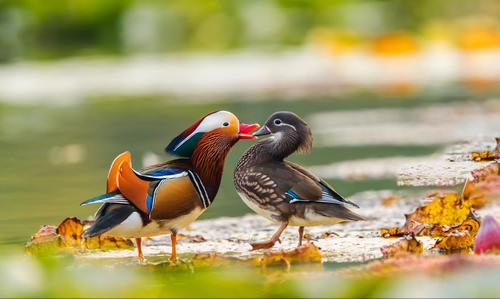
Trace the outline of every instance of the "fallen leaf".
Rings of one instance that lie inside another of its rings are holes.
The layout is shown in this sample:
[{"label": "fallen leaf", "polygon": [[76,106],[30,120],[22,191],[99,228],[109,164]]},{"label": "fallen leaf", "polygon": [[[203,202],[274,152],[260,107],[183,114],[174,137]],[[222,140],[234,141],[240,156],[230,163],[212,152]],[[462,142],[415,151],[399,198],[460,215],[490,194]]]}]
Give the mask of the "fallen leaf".
[{"label": "fallen leaf", "polygon": [[321,262],[322,258],[320,251],[313,243],[306,243],[306,244],[288,251],[284,250],[266,252],[261,256],[254,258],[254,264],[261,266],[264,266],[276,264],[284,264],[289,270],[291,264],[295,263],[310,262]]},{"label": "fallen leaf", "polygon": [[54,226],[44,226],[36,233],[32,237],[26,246],[26,250],[33,253],[49,247],[52,249],[68,249],[72,250],[91,249],[99,249],[104,250],[117,249],[134,248],[132,241],[127,239],[103,236],[96,236],[82,240],[82,234],[84,230],[84,225],[87,226],[92,222],[85,221],[83,224],[77,217],[71,217],[63,220],[57,228]]},{"label": "fallen leaf", "polygon": [[408,224],[411,220],[418,223],[433,225],[446,225],[450,226],[460,224],[465,221],[471,211],[471,205],[466,201],[460,201],[457,192],[446,192],[444,193],[439,193],[431,194],[429,197],[430,202],[416,209],[414,213],[405,215]]},{"label": "fallen leaf", "polygon": [[56,227],[51,225],[45,225],[40,228],[38,232],[35,233],[28,242],[25,247],[27,252],[32,254],[36,254],[44,252],[50,252],[55,250],[59,248],[60,236],[56,232]]},{"label": "fallen leaf", "polygon": [[409,254],[419,254],[423,253],[423,244],[416,239],[414,235],[410,235],[402,238],[392,244],[384,246],[381,249],[382,255],[386,258],[403,256]]},{"label": "fallen leaf", "polygon": [[79,219],[75,217],[70,217],[72,218],[67,218],[61,222],[57,228],[56,232],[61,238],[61,242],[60,247],[66,247],[81,248],[82,241],[83,225]]},{"label": "fallen leaf", "polygon": [[394,237],[399,237],[403,236],[407,234],[404,230],[398,227],[393,227],[391,228],[382,228],[380,231],[381,236],[385,238]]},{"label": "fallen leaf", "polygon": [[471,159],[474,161],[480,162],[478,161],[492,160],[496,159],[500,157],[500,153],[496,152],[492,152],[485,150],[487,151],[479,152],[472,152],[471,155]]},{"label": "fallen leaf", "polygon": [[464,253],[470,252],[474,245],[474,241],[472,237],[469,232],[470,231],[464,230],[457,230],[459,231],[454,231],[450,233],[446,236],[437,240],[435,244],[431,249],[436,249],[440,251],[440,252],[451,253],[463,252]]},{"label": "fallen leaf", "polygon": [[500,163],[496,162],[493,162],[479,169],[473,170],[465,182],[462,194],[462,201],[469,201],[472,207],[478,209],[482,207],[490,200],[500,198]]},{"label": "fallen leaf", "polygon": [[496,147],[494,152],[491,152],[487,150],[485,150],[481,152],[472,152],[471,154],[471,158],[473,161],[477,161],[494,160],[500,158],[500,136],[494,139],[496,139]]},{"label": "fallen leaf", "polygon": [[413,213],[405,215],[406,221],[402,228],[395,227],[390,229],[386,228],[382,228],[380,232],[383,237],[388,237],[401,236],[410,234],[421,235],[431,235],[431,232],[438,227],[444,230],[448,227],[455,227],[464,223],[472,211],[469,201],[459,201],[457,192],[448,192],[444,193],[437,193],[429,194],[427,203],[415,209]]}]

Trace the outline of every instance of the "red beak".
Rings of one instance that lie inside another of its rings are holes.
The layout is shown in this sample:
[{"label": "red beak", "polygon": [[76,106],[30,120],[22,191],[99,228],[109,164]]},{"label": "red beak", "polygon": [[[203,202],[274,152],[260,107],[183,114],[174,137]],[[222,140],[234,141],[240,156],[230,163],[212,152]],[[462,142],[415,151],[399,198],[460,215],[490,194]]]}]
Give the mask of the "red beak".
[{"label": "red beak", "polygon": [[250,134],[248,134],[259,127],[259,124],[248,124],[240,123],[239,128],[239,133],[238,135],[239,139],[255,139],[256,137]]}]

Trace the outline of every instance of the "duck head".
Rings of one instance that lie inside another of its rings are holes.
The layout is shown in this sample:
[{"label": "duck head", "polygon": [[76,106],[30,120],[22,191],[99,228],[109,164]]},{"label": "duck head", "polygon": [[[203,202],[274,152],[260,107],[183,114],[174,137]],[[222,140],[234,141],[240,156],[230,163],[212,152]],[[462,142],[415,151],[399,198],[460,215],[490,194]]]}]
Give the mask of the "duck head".
[{"label": "duck head", "polygon": [[265,141],[269,146],[269,150],[276,156],[281,157],[285,157],[296,151],[305,153],[310,151],[312,147],[312,133],[307,123],[294,113],[286,111],[279,112],[276,112],[269,117],[261,128],[252,134],[254,136],[272,135]]},{"label": "duck head", "polygon": [[[240,123],[238,119],[233,113],[226,111],[216,111],[205,116],[197,121],[170,142],[165,149],[167,153],[183,157],[191,157],[201,139],[208,139],[214,141],[216,146],[232,145],[241,139],[254,139],[255,136],[248,134],[260,126],[257,124],[248,124]],[[216,141],[220,143],[215,143]]]}]

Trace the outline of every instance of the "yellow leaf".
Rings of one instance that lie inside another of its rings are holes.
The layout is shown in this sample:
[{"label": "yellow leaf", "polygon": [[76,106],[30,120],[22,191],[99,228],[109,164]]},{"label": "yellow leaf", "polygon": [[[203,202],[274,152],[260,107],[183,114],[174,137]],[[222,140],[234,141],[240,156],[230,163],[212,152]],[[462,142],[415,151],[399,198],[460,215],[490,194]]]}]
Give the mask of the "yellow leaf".
[{"label": "yellow leaf", "polygon": [[[57,228],[53,226],[44,226],[36,233],[32,237],[26,246],[27,252],[38,252],[43,248],[50,246],[53,249],[100,249],[104,250],[115,249],[133,248],[134,246],[131,240],[120,238],[101,236],[96,236],[82,240],[82,234],[84,230],[84,224],[76,217],[71,217],[63,220]],[[87,221],[85,225],[90,225]]]},{"label": "yellow leaf", "polygon": [[470,234],[467,230],[456,230],[458,231],[451,232],[448,236],[438,239],[432,249],[439,249],[440,251],[453,253],[460,252],[470,252],[474,244],[473,239]]},{"label": "yellow leaf", "polygon": [[402,228],[395,227],[390,229],[384,228],[381,229],[381,236],[386,237],[402,236],[407,234],[424,235],[431,235],[432,231],[438,228],[444,230],[450,227],[455,227],[461,225],[468,217],[471,213],[471,205],[470,201],[459,200],[456,192],[447,192],[445,193],[436,193],[428,195],[428,203],[416,208],[413,213],[405,215],[406,221]]},{"label": "yellow leaf", "polygon": [[488,200],[494,199],[500,197],[500,164],[497,162],[493,162],[482,168],[472,171],[471,174],[466,181],[464,187],[462,194],[462,201],[469,201],[471,206],[477,209],[482,207],[486,204]]},{"label": "yellow leaf", "polygon": [[410,235],[400,239],[394,243],[390,245],[384,246],[380,249],[382,253],[385,258],[403,256],[409,254],[421,254],[423,251],[423,244],[416,239],[414,235]]},{"label": "yellow leaf", "polygon": [[60,247],[64,247],[81,248],[81,239],[83,231],[83,226],[80,220],[75,217],[70,217],[72,218],[67,218],[60,223],[56,230],[57,234],[61,237]]},{"label": "yellow leaf", "polygon": [[312,243],[307,243],[292,250],[287,251],[283,250],[279,251],[272,251],[264,253],[262,256],[255,258],[254,262],[256,265],[265,266],[273,264],[284,264],[288,269],[292,263],[307,262],[321,262],[322,258],[321,254],[318,248]]}]

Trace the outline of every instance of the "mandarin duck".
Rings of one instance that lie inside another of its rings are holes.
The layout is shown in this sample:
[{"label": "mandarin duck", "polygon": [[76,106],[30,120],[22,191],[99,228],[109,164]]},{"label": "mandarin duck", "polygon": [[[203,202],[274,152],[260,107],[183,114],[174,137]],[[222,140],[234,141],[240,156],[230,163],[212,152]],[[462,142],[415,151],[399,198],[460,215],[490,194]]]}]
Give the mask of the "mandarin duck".
[{"label": "mandarin duck", "polygon": [[171,233],[172,246],[171,261],[176,260],[176,235],[178,230],[195,221],[212,203],[219,189],[225,160],[230,149],[238,140],[256,138],[249,133],[259,126],[255,124],[249,125],[241,123],[235,115],[226,111],[217,111],[209,114],[199,120],[171,141],[166,148],[166,152],[180,157],[180,158],[149,167],[141,172],[132,169],[130,152],[125,152],[116,157],[110,168],[107,179],[107,193],[85,201],[81,205],[98,203],[102,204],[96,213],[94,222],[84,233],[84,237],[103,235],[130,238],[135,238],[139,259],[144,260],[141,244],[141,238]]},{"label": "mandarin duck", "polygon": [[296,151],[305,153],[310,151],[312,144],[312,135],[309,126],[299,117],[295,114],[290,112],[276,112],[269,117],[264,126],[251,135],[257,136],[270,135],[270,137],[259,141],[248,149],[243,155],[237,164],[234,174],[234,182],[237,192],[248,207],[258,214],[281,225],[269,241],[254,243],[250,244],[253,250],[272,248],[282,233],[288,225],[298,226],[299,238],[299,246],[301,245],[305,226],[312,226],[338,223],[350,220],[363,220],[364,218],[350,210],[347,205],[358,207],[356,204],[342,197],[325,181],[296,163],[284,160]]}]

